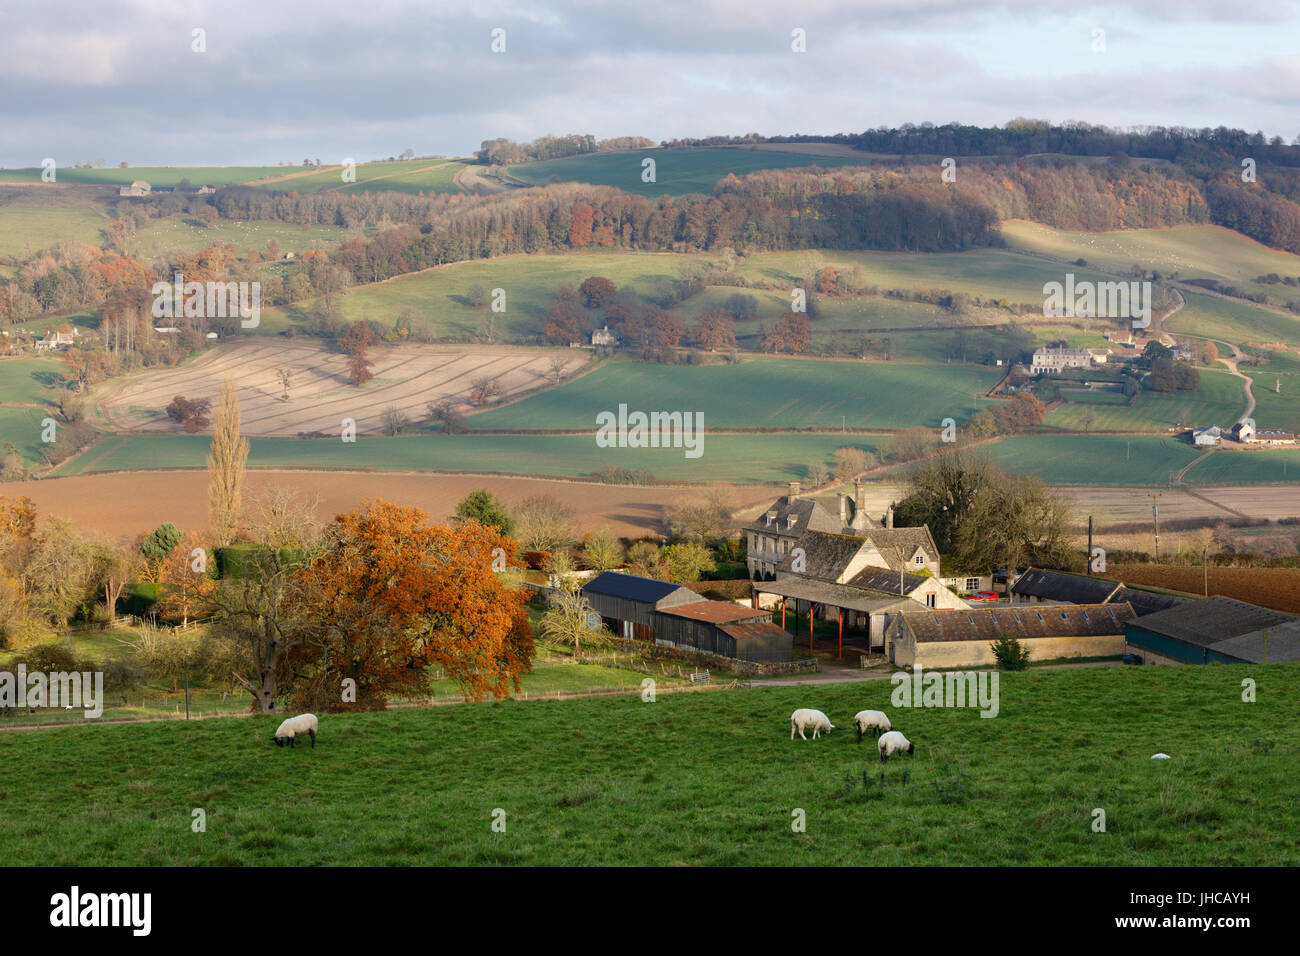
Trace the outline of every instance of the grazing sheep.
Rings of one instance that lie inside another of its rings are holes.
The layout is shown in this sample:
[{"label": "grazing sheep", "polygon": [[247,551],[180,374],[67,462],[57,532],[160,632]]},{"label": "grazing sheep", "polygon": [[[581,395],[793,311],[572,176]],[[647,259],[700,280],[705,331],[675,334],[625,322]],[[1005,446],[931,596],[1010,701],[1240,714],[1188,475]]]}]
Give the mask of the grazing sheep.
[{"label": "grazing sheep", "polygon": [[881,763],[886,762],[889,757],[897,753],[905,752],[914,755],[915,747],[903,734],[897,731],[890,731],[881,735],[878,741]]},{"label": "grazing sheep", "polygon": [[857,740],[860,744],[864,736],[869,731],[873,731],[878,738],[882,733],[890,731],[892,727],[888,717],[883,712],[875,710],[864,710],[855,715],[854,722],[857,732]]},{"label": "grazing sheep", "polygon": [[793,739],[797,729],[801,738],[806,740],[805,731],[809,729],[813,730],[813,738],[817,739],[821,732],[829,733],[833,728],[827,716],[821,711],[814,709],[798,709],[791,714],[791,739]]},{"label": "grazing sheep", "polygon": [[303,714],[283,721],[273,736],[273,740],[277,746],[284,746],[286,741],[291,748],[295,746],[296,736],[306,734],[310,736],[313,750],[318,729],[318,721],[315,715],[309,714]]}]

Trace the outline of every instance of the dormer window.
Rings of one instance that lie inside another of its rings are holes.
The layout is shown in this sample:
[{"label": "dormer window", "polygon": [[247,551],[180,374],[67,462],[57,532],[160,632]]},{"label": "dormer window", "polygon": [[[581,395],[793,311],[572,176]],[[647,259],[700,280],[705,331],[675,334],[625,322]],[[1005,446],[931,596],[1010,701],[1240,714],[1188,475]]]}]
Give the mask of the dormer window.
[{"label": "dormer window", "polygon": [[776,518],[776,511],[766,513],[766,524],[770,526]]},{"label": "dormer window", "polygon": [[797,515],[787,515],[787,529],[793,528],[797,520]]}]

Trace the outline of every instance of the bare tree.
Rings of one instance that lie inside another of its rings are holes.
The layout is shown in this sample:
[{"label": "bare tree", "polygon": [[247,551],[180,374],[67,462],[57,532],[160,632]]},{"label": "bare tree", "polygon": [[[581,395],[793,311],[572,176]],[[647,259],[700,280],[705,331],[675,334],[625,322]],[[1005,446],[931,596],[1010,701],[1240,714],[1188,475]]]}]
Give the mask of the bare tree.
[{"label": "bare tree", "polygon": [[548,363],[548,373],[550,378],[557,384],[564,378],[568,365],[568,356],[556,355],[551,357]]},{"label": "bare tree", "polygon": [[282,366],[275,369],[275,373],[282,387],[282,400],[289,401],[289,389],[291,377],[291,369]]},{"label": "bare tree", "polygon": [[219,406],[215,414],[210,451],[207,459],[210,532],[217,547],[228,544],[233,540],[237,515],[240,509],[245,469],[249,451],[249,442],[240,435],[241,416],[238,398],[233,378],[228,378],[224,382]]}]

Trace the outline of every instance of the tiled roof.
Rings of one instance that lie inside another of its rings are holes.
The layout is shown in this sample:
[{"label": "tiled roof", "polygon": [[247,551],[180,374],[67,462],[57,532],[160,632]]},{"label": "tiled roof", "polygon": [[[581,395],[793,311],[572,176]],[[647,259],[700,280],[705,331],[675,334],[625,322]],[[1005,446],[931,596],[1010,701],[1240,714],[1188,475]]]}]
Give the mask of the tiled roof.
[{"label": "tiled roof", "polygon": [[1300,618],[1286,623],[1219,641],[1208,646],[1212,650],[1251,663],[1300,662]]},{"label": "tiled roof", "polygon": [[851,586],[898,595],[900,591],[900,578],[902,582],[903,593],[907,594],[924,584],[927,578],[922,576],[904,573],[900,575],[898,571],[869,566],[847,582]]},{"label": "tiled roof", "polygon": [[922,611],[918,613],[905,611],[902,615],[904,624],[918,642],[995,641],[1004,635],[1020,639],[1060,637],[1120,635],[1124,633],[1124,623],[1135,618],[1132,609],[1127,604],[1088,604],[1090,605],[1031,606]]},{"label": "tiled roof", "polygon": [[[778,570],[796,573],[802,576],[836,582],[854,556],[866,545],[866,539],[858,536],[820,532],[810,532],[797,539],[792,548],[778,566]],[[794,549],[803,549],[804,571],[793,571]]]},{"label": "tiled roof", "polygon": [[[838,514],[832,513],[828,506],[816,499],[800,496],[791,501],[789,496],[783,496],[767,508],[754,520],[742,525],[743,529],[783,536],[798,536],[811,531],[838,532],[843,529]],[[775,512],[775,517],[769,525],[766,515],[770,512]],[[792,525],[788,519],[792,516],[795,520]]]},{"label": "tiled roof", "polygon": [[1122,585],[1111,597],[1107,603],[1129,603],[1136,615],[1140,616],[1175,607],[1191,599],[1128,587]]}]

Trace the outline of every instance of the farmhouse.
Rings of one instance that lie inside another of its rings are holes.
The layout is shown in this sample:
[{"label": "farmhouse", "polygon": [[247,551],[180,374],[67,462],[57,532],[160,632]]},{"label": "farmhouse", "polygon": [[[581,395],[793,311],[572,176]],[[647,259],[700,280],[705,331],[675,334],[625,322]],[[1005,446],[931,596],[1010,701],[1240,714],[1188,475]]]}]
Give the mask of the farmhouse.
[{"label": "farmhouse", "polygon": [[801,495],[799,481],[789,482],[789,494],[778,499],[758,518],[741,526],[747,535],[747,567],[751,580],[774,579],[777,567],[805,533],[812,531],[847,534],[879,526],[865,512],[865,484],[859,479],[855,484],[855,496],[841,496],[838,503],[838,514],[820,500]]},{"label": "farmhouse", "polygon": [[1092,604],[1035,608],[1015,607],[975,608],[964,610],[939,610],[927,613],[902,612],[889,630],[888,652],[891,662],[900,667],[968,667],[989,665],[996,662],[991,645],[1004,636],[1014,637],[1029,650],[1031,661],[1081,657],[1118,656],[1125,651],[1125,624],[1135,617],[1133,610],[1126,604]]},{"label": "farmhouse", "polygon": [[594,330],[591,335],[591,344],[594,346],[616,346],[620,343],[617,334],[610,330],[607,325],[601,329]]},{"label": "farmhouse", "polygon": [[[810,628],[817,617],[828,621],[834,608],[841,654],[846,628],[851,638],[856,631],[865,637],[868,649],[884,646],[885,629],[896,614],[905,609],[966,608],[966,603],[937,577],[939,554],[927,527],[914,528],[873,528],[859,535],[811,531],[798,538],[777,567],[774,582],[753,585],[755,606],[782,608],[783,623],[788,602],[793,600],[795,613],[809,615]],[[885,518],[892,525],[892,514]]]},{"label": "farmhouse", "polygon": [[43,338],[36,341],[34,347],[38,350],[66,349],[77,343],[76,339],[80,337],[80,330],[73,328],[69,331],[51,331]]},{"label": "farmhouse", "polygon": [[149,183],[144,181],[133,181],[129,186],[125,185],[120,187],[119,192],[119,196],[124,197],[148,197],[152,191]]},{"label": "farmhouse", "polygon": [[1147,664],[1260,663],[1300,660],[1300,617],[1221,596],[1212,596],[1139,617],[1125,626],[1127,653],[1136,654]]},{"label": "farmhouse", "polygon": [[1066,368],[1086,368],[1095,363],[1104,363],[1108,354],[1106,350],[1063,348],[1042,348],[1034,351],[1031,364],[1031,371],[1034,375],[1049,374],[1058,374]]}]

